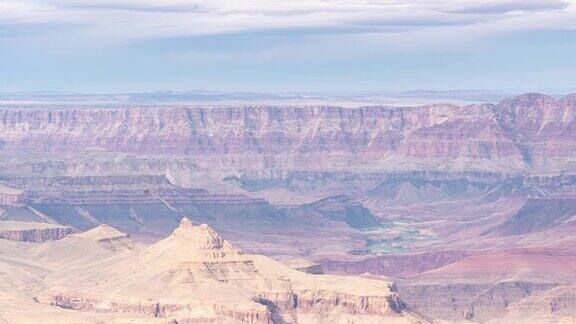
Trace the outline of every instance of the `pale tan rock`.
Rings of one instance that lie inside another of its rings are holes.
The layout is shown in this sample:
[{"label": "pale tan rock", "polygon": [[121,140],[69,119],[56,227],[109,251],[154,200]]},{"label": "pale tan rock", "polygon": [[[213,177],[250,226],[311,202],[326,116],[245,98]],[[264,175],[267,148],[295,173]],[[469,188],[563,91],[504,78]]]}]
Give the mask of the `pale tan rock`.
[{"label": "pale tan rock", "polygon": [[[390,284],[383,281],[336,276],[312,275],[291,269],[279,262],[264,256],[248,255],[235,248],[207,225],[193,225],[188,219],[183,219],[179,227],[167,238],[127,257],[114,264],[106,264],[106,269],[92,269],[92,275],[76,275],[86,270],[81,268],[46,278],[54,286],[40,297],[41,303],[88,312],[101,312],[115,314],[127,313],[182,320],[208,319],[217,320],[226,319],[254,323],[269,323],[274,319],[281,319],[286,322],[319,323],[331,318],[333,322],[371,323],[386,322],[411,323],[425,321],[411,313],[390,288]],[[102,228],[91,232],[78,235],[99,241],[113,230]]]},{"label": "pale tan rock", "polygon": [[280,322],[291,323],[426,323],[424,319],[411,312],[392,290],[390,284],[383,281],[360,278],[309,274],[292,269],[268,257],[245,254],[231,245],[207,225],[194,225],[187,219],[183,219],[179,227],[168,237],[157,243],[147,247],[134,243],[129,236],[109,226],[103,225],[83,233],[70,235],[58,241],[35,244],[0,239],[0,290],[0,322],[17,323],[95,323],[102,322],[125,323],[165,323],[175,320],[179,323],[267,323]]}]

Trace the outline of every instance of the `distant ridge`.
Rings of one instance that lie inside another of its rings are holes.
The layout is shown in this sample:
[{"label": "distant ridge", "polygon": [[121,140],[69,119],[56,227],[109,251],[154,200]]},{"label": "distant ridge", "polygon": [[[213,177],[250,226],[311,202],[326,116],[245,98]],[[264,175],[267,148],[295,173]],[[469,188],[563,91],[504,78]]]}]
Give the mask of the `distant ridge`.
[{"label": "distant ridge", "polygon": [[381,104],[390,105],[411,105],[435,102],[473,103],[496,102],[510,96],[509,94],[487,89],[431,90],[423,90],[395,91],[376,91],[286,92],[238,92],[203,90],[181,91],[164,91],[133,93],[112,93],[108,94],[94,93],[95,94],[38,92],[26,93],[8,93],[0,94],[0,105],[21,104],[59,104],[63,105],[94,104],[106,105],[123,104],[148,105],[173,104],[263,104],[268,103],[279,104],[283,103],[290,104],[298,103],[303,104],[328,104],[353,106]]},{"label": "distant ridge", "polygon": [[127,105],[112,105],[104,108],[68,106],[64,109],[56,109],[52,105],[40,107],[3,107],[0,112],[0,147],[6,155],[25,151],[71,153],[87,147],[98,147],[100,151],[119,151],[136,154],[175,154],[190,157],[199,168],[211,167],[260,169],[279,167],[297,169],[340,169],[369,168],[375,171],[440,171],[495,172],[509,174],[528,172],[572,170],[575,161],[576,143],[573,124],[576,118],[575,94],[556,99],[543,94],[528,93],[494,103],[457,105],[448,103],[395,107],[383,105],[363,106],[354,108],[323,104],[261,105],[256,104],[134,107]]}]

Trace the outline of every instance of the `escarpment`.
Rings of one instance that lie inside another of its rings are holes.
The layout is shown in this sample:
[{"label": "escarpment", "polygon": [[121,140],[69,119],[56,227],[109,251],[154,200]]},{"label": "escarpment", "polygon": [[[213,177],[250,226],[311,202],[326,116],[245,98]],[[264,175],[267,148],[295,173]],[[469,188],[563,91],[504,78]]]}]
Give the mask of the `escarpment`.
[{"label": "escarpment", "polygon": [[507,172],[545,169],[566,164],[576,156],[574,130],[576,111],[573,95],[558,100],[539,94],[527,94],[493,105],[456,106],[447,104],[397,108],[379,107],[344,108],[325,106],[278,106],[208,107],[156,107],[113,109],[32,109],[10,108],[0,109],[0,138],[3,152],[32,151],[49,153],[72,152],[91,147],[107,150],[146,154],[170,154],[191,156],[198,166],[249,168],[280,167],[287,168],[324,168],[349,167],[366,163],[375,163],[382,169],[416,170],[446,168],[454,170],[496,170]]},{"label": "escarpment", "polygon": [[26,242],[33,242],[37,243],[54,240],[59,240],[76,231],[73,227],[43,223],[33,222],[0,221],[0,239],[5,239]]}]

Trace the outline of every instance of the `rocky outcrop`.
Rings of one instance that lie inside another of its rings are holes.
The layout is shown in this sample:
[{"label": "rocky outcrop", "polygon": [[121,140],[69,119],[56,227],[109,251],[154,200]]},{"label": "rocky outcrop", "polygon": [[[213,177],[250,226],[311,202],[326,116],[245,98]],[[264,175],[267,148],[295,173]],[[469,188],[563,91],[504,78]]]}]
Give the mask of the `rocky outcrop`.
[{"label": "rocky outcrop", "polygon": [[382,222],[375,217],[371,212],[360,203],[353,201],[344,195],[339,195],[322,199],[318,201],[293,208],[288,211],[288,214],[295,218],[300,214],[304,214],[301,217],[303,222],[309,221],[314,218],[314,214],[318,214],[318,218],[331,220],[345,223],[352,228],[370,228],[380,225]]},{"label": "rocky outcrop", "polygon": [[25,205],[26,203],[25,193],[23,191],[16,189],[4,186],[0,184],[0,206],[21,207]]},{"label": "rocky outcrop", "polygon": [[0,222],[0,238],[5,239],[26,242],[40,243],[42,242],[54,240],[59,240],[75,232],[74,228],[67,226],[62,226],[44,223],[7,221],[5,222]]},{"label": "rocky outcrop", "polygon": [[158,185],[169,182],[165,176],[157,175],[115,175],[93,176],[53,176],[49,177],[43,176],[30,176],[26,177],[22,176],[2,176],[0,179],[19,187],[25,187],[34,188],[38,191],[39,187],[60,186],[111,186],[134,185]]},{"label": "rocky outcrop", "polygon": [[127,302],[110,302],[104,307],[100,307],[101,300],[85,298],[81,295],[77,296],[67,296],[60,295],[52,296],[49,300],[43,301],[51,305],[66,309],[70,309],[82,311],[116,313],[146,315],[152,318],[164,318],[168,320],[172,318],[177,318],[177,322],[189,323],[194,323],[206,321],[208,323],[219,322],[223,323],[228,321],[244,323],[259,324],[273,324],[274,320],[272,312],[264,305],[260,305],[257,303],[250,305],[235,305],[231,303],[207,303],[199,305],[194,305],[163,303],[151,301],[136,304]]},{"label": "rocky outcrop", "polygon": [[538,168],[549,164],[553,161],[557,163],[567,158],[573,157],[576,150],[576,143],[572,140],[574,128],[576,121],[576,112],[574,102],[574,94],[557,101],[550,97],[534,93],[530,93],[506,100],[493,108],[495,116],[502,128],[505,129],[521,151],[525,162],[533,168]]},{"label": "rocky outcrop", "polygon": [[543,230],[553,227],[561,225],[571,218],[576,214],[576,196],[568,197],[553,197],[541,197],[528,199],[525,203],[512,217],[492,231],[486,234],[513,235],[520,235]]},{"label": "rocky outcrop", "polygon": [[307,266],[297,267],[293,269],[304,272],[310,274],[324,274],[324,271],[321,265],[317,264],[312,264],[314,265]]},{"label": "rocky outcrop", "polygon": [[133,250],[135,246],[134,242],[130,239],[130,235],[119,231],[111,226],[104,224],[102,224],[88,231],[75,235],[75,238],[79,238],[91,241],[101,248],[114,252],[120,250]]},{"label": "rocky outcrop", "polygon": [[63,191],[56,193],[40,193],[31,197],[31,207],[44,214],[49,215],[59,222],[86,230],[103,223],[107,223],[126,230],[133,234],[144,232],[165,236],[173,230],[183,216],[188,216],[196,222],[202,222],[223,227],[245,226],[250,224],[252,230],[258,230],[275,226],[300,227],[296,221],[286,218],[282,212],[263,199],[235,194],[215,194],[197,189],[167,188],[161,189],[144,189],[133,188],[122,190]]},{"label": "rocky outcrop", "polygon": [[352,261],[344,260],[323,259],[318,261],[326,273],[354,275],[358,275],[366,273],[370,274],[404,278],[435,269],[447,265],[472,254],[472,252],[462,251],[435,251],[434,252],[375,256]]},{"label": "rocky outcrop", "polygon": [[[75,278],[73,273],[63,274],[61,279],[48,294],[39,297],[39,301],[55,306],[83,311],[122,313],[136,313],[152,317],[173,318],[180,322],[206,319],[233,320],[252,323],[313,322],[319,318],[344,319],[348,321],[372,323],[393,320],[403,323],[426,322],[417,315],[411,313],[387,282],[360,278],[313,275],[293,270],[270,258],[245,254],[231,245],[206,224],[195,226],[185,218],[171,236],[116,264],[93,272],[96,276],[88,282]],[[84,235],[86,239],[108,237],[101,232],[119,235],[114,229],[104,227]]]},{"label": "rocky outcrop", "polygon": [[[517,282],[512,281],[489,284],[484,283],[478,284],[449,283],[443,284],[417,285],[400,285],[399,292],[402,298],[415,309],[433,318],[454,321],[469,320],[475,322],[482,322],[503,316],[509,311],[509,305],[522,300],[533,294],[551,289],[557,285],[553,283]],[[537,313],[523,313],[525,315]]]},{"label": "rocky outcrop", "polygon": [[559,286],[543,291],[538,291],[523,299],[513,303],[508,307],[507,312],[504,318],[521,318],[522,314],[537,314],[543,317],[553,318],[549,322],[557,321],[562,324],[561,318],[567,321],[564,323],[573,323],[568,319],[576,320],[576,313],[573,311],[576,310],[576,287],[572,284]]},{"label": "rocky outcrop", "polygon": [[282,263],[292,269],[300,271],[305,273],[312,274],[324,274],[324,271],[321,265],[312,261],[304,259],[291,259],[287,260],[284,260]]},{"label": "rocky outcrop", "polygon": [[20,230],[0,231],[0,238],[5,239],[27,242],[32,242],[37,243],[44,242],[50,240],[57,240],[61,239],[65,237],[69,234],[74,233],[74,230],[70,227],[61,227],[59,228],[33,229],[24,230]]},{"label": "rocky outcrop", "polygon": [[261,294],[257,300],[264,305],[269,305],[277,317],[281,318],[288,322],[296,317],[292,314],[296,314],[304,317],[309,314],[320,316],[332,313],[347,314],[353,314],[357,316],[367,315],[376,317],[388,317],[392,313],[401,314],[407,311],[407,305],[395,295],[385,297],[381,296],[359,296],[341,293],[326,291],[302,290],[281,294]]},{"label": "rocky outcrop", "polygon": [[573,268],[576,264],[576,255],[563,249],[523,249],[507,251],[483,251],[461,259],[443,267],[414,276],[398,284],[401,298],[416,309],[433,318],[456,321],[469,320],[482,323],[505,316],[510,313],[516,313],[518,317],[517,321],[524,322],[531,316],[555,313],[559,315],[563,314],[572,316],[576,315],[569,305],[573,302],[566,285],[570,287],[575,277]]},{"label": "rocky outcrop", "polygon": [[200,203],[207,202],[248,203],[263,202],[263,200],[240,195],[212,194],[200,189],[186,189],[175,187],[176,188],[138,189],[96,190],[85,190],[70,191],[64,190],[48,195],[44,195],[44,193],[31,193],[30,200],[35,204],[49,204],[62,203],[74,205],[97,204],[130,203],[140,203],[164,201],[177,203],[196,202]]}]

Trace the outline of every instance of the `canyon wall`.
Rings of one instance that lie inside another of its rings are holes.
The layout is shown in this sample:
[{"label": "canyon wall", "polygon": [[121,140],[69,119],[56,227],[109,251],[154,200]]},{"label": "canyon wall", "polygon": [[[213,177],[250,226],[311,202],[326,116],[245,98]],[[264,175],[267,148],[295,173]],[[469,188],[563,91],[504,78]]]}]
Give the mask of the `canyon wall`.
[{"label": "canyon wall", "polygon": [[15,241],[39,243],[48,241],[59,240],[75,232],[75,228],[68,226],[64,226],[46,223],[34,222],[1,221],[0,224],[0,239],[15,240]]},{"label": "canyon wall", "polygon": [[98,109],[0,108],[0,141],[4,152],[37,152],[56,153],[97,147],[102,149],[136,153],[188,155],[201,167],[233,167],[254,168],[277,167],[305,168],[348,167],[362,163],[383,169],[464,169],[513,171],[563,167],[576,157],[576,142],[574,136],[576,121],[576,96],[572,95],[559,100],[539,94],[528,94],[493,105],[489,104],[469,106],[442,105],[402,108],[379,107],[345,108],[322,106],[291,106],[197,107],[191,108],[161,107]]}]

